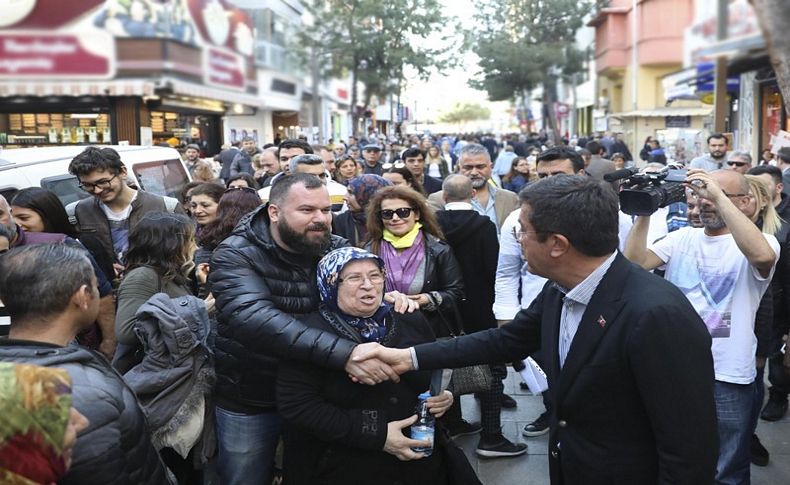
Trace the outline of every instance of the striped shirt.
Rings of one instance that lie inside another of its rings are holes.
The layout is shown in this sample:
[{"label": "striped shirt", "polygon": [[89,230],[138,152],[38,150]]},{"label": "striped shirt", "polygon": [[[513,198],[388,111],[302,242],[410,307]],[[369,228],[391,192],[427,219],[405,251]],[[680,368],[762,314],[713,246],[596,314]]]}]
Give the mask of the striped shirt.
[{"label": "striped shirt", "polygon": [[562,368],[587,306],[601,281],[615,259],[618,252],[614,252],[611,256],[585,278],[581,283],[570,290],[554,285],[564,294],[559,333],[559,349],[560,367]]}]

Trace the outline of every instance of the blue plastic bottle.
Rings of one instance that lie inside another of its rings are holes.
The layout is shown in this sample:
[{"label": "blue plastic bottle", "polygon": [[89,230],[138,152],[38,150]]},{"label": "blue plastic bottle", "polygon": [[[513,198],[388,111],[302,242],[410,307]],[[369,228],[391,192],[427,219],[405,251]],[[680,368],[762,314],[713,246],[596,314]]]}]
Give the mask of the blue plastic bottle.
[{"label": "blue plastic bottle", "polygon": [[422,453],[426,456],[431,456],[433,449],[435,426],[435,418],[429,411],[427,405],[427,400],[430,396],[430,392],[425,392],[419,395],[419,400],[416,409],[416,413],[418,417],[417,421],[410,428],[411,434],[411,438],[415,440],[426,441],[430,441],[431,445],[424,447],[420,447],[412,448],[413,452]]}]

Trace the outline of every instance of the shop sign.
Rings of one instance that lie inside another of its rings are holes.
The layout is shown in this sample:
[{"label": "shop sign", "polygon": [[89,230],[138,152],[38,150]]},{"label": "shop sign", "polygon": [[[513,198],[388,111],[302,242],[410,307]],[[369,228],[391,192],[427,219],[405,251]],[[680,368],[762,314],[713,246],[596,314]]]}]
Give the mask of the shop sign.
[{"label": "shop sign", "polygon": [[[711,15],[693,24],[686,30],[684,38],[684,65],[689,66],[707,60],[713,60],[700,54],[703,49],[717,42],[717,19],[715,2],[710,2],[710,8],[700,7],[700,12],[711,12]],[[728,40],[741,39],[760,34],[760,27],[752,6],[748,0],[734,0],[728,4]]]},{"label": "shop sign", "polygon": [[200,36],[207,45],[221,46],[239,53],[245,56],[252,56],[254,48],[254,38],[251,18],[240,9],[232,6],[224,0],[181,0],[186,1],[189,12]]},{"label": "shop sign", "polygon": [[210,47],[204,48],[204,82],[207,84],[225,88],[240,90],[244,90],[246,86],[245,65],[244,58],[234,53]]},{"label": "shop sign", "polygon": [[114,39],[106,33],[96,32],[77,34],[61,34],[14,32],[0,32],[0,78],[41,78],[52,79],[77,77],[82,78],[111,78],[115,73],[115,50]]},{"label": "shop sign", "polygon": [[86,13],[103,4],[105,0],[0,0],[0,28],[31,29],[53,29],[61,27],[75,20]]},{"label": "shop sign", "polygon": [[691,116],[665,116],[665,128],[691,128]]}]

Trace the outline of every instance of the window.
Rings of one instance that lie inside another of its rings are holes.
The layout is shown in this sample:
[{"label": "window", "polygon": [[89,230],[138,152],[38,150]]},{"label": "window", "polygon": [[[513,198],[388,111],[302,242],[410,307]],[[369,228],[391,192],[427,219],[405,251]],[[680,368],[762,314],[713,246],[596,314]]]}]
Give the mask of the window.
[{"label": "window", "polygon": [[178,198],[181,189],[190,181],[181,161],[176,159],[171,160],[165,160],[133,164],[133,172],[139,184],[139,188],[146,191],[158,195]]},{"label": "window", "polygon": [[64,206],[88,197],[91,195],[80,189],[78,185],[78,180],[76,176],[68,174],[61,175],[43,178],[40,183],[41,187],[55,193],[58,197]]}]

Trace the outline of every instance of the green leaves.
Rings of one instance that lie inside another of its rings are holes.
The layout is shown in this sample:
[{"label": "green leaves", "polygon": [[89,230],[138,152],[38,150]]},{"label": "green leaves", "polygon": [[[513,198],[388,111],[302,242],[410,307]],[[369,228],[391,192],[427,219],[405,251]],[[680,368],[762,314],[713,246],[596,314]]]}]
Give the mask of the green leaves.
[{"label": "green leaves", "polygon": [[450,123],[461,123],[469,121],[482,120],[490,119],[491,113],[489,109],[476,103],[456,103],[452,111],[442,114],[439,119],[441,122]]}]

